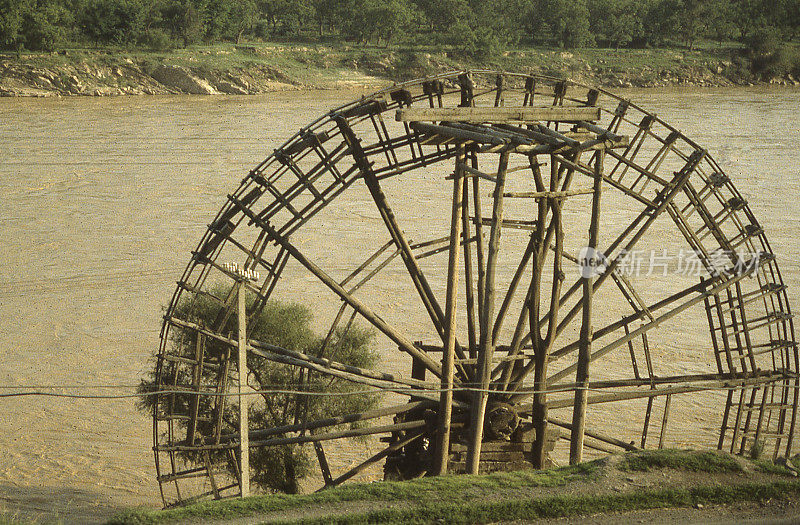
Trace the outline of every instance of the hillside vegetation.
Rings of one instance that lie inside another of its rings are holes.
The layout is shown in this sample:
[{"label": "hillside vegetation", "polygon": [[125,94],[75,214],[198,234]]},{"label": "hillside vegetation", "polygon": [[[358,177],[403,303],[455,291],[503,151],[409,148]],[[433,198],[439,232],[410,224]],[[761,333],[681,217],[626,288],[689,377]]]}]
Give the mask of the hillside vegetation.
[{"label": "hillside vegetation", "polygon": [[[735,82],[800,78],[800,0],[500,0],[493,2],[461,0],[0,0],[0,51],[67,52],[100,49],[108,56],[135,53],[161,53],[225,43],[244,44],[262,54],[263,43],[271,42],[274,49],[290,48],[291,53],[277,52],[286,65],[324,69],[331,66],[355,70],[375,70],[369,59],[377,56],[385,76],[452,65],[487,62],[510,67],[521,61],[531,69],[548,58],[541,50],[567,50],[581,57],[574,63],[556,60],[555,67],[579,67],[581,60],[590,67],[625,67],[628,56],[643,61],[677,54],[692,64],[692,54],[699,51],[713,62],[711,71]],[[266,65],[282,72],[278,58]],[[633,51],[670,51],[650,56]],[[24,54],[7,57],[6,61],[23,60]],[[662,60],[655,60],[651,68],[657,71]],[[248,63],[263,63],[263,57],[256,57]],[[631,51],[620,60],[615,53]],[[602,79],[605,70],[590,76]],[[594,58],[603,53],[608,59]]]}]

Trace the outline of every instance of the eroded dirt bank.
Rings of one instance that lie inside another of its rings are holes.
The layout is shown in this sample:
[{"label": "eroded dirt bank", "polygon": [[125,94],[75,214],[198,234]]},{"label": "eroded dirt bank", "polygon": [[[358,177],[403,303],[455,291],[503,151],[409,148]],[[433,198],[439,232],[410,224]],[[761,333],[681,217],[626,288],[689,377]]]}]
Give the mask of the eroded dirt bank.
[{"label": "eroded dirt bank", "polygon": [[[575,52],[552,50],[522,50],[508,51],[479,63],[445,52],[432,53],[415,50],[404,50],[285,46],[264,45],[252,46],[219,45],[160,53],[129,53],[95,50],[81,50],[47,54],[0,54],[0,96],[95,96],[161,94],[223,94],[240,95],[309,88],[338,88],[349,85],[379,86],[395,80],[409,79],[451,70],[477,67],[560,76],[595,85],[611,87],[656,87],[682,85],[713,86],[747,85],[754,81],[724,55],[676,50],[584,50]],[[769,84],[800,85],[798,79],[789,76],[769,79]]]}]

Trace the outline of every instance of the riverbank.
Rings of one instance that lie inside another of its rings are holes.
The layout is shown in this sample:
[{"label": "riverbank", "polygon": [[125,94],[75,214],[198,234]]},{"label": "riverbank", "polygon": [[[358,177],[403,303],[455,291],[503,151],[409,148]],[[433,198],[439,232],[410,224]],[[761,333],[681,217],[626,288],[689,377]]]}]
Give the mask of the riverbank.
[{"label": "riverbank", "polygon": [[[713,86],[751,85],[757,82],[734,57],[736,51],[728,48],[708,48],[691,51],[680,49],[584,49],[572,51],[533,49],[510,50],[480,62],[459,57],[453,53],[420,48],[408,49],[367,48],[344,46],[257,44],[239,45],[222,44],[210,46],[198,46],[166,52],[103,50],[69,50],[56,53],[28,53],[0,55],[0,96],[100,96],[158,94],[257,94],[285,90],[341,88],[351,86],[381,87],[393,81],[415,78],[457,69],[482,68],[557,76],[604,87],[656,87],[680,85]],[[782,78],[767,79],[769,83],[800,86],[800,81],[788,75]]]},{"label": "riverbank", "polygon": [[477,476],[449,476],[408,481],[349,485],[308,495],[273,495],[206,503],[163,511],[129,511],[119,514],[108,523],[115,524],[198,523],[442,523],[463,524],[534,520],[593,516],[597,522],[598,515],[617,517],[617,522],[626,522],[626,512],[660,511],[663,516],[676,511],[683,523],[748,513],[753,517],[797,517],[800,513],[800,482],[791,464],[777,465],[769,461],[755,461],[715,451],[650,450],[616,455],[578,465],[542,471],[524,471]]}]

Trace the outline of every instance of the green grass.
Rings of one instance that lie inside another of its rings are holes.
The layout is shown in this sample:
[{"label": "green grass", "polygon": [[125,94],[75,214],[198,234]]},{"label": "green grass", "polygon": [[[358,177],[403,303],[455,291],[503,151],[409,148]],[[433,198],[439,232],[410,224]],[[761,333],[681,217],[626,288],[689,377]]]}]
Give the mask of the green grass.
[{"label": "green grass", "polygon": [[759,460],[753,460],[753,463],[757,470],[765,473],[772,474],[782,475],[787,476],[793,476],[793,472],[785,466],[777,464],[770,460],[757,459]]},{"label": "green grass", "polygon": [[[276,520],[268,523],[360,524],[365,523],[481,523],[499,521],[526,520],[656,508],[760,501],[800,496],[800,480],[746,481],[721,485],[712,479],[707,486],[636,489],[621,493],[585,494],[578,493],[539,497],[536,488],[564,486],[580,480],[601,481],[609,463],[606,459],[542,471],[524,471],[475,476],[464,475],[424,478],[410,481],[352,484],[308,495],[271,495],[216,502],[208,502],[163,511],[131,510],[118,514],[109,524],[155,524],[181,521],[222,520],[274,512],[317,508],[326,504],[334,508],[342,502],[379,502],[366,511],[362,510],[339,516],[305,517],[301,520]],[[743,472],[743,468],[737,459],[727,454],[701,451],[651,450],[624,454],[618,465],[619,470],[638,471],[668,469],[719,474]],[[768,474],[789,475],[788,470],[766,461],[753,461],[754,467]]]},{"label": "green grass", "polygon": [[620,470],[627,471],[648,471],[654,469],[668,468],[685,471],[715,473],[740,472],[744,469],[732,456],[712,451],[685,451],[665,449],[663,450],[652,450],[629,453],[624,456],[619,465]]},{"label": "green grass", "polygon": [[513,489],[525,490],[541,487],[562,486],[577,480],[592,477],[599,472],[601,463],[595,461],[577,465],[542,471],[523,471],[476,476],[464,475],[453,475],[400,482],[390,482],[354,484],[307,495],[288,495],[278,494],[215,502],[205,502],[185,507],[158,511],[134,509],[120,513],[111,520],[109,524],[143,524],[166,523],[202,517],[208,519],[226,519],[268,512],[350,501],[384,501],[388,502],[411,501],[426,505],[436,505],[439,501],[460,502],[480,501],[495,491]]},{"label": "green grass", "polygon": [[475,502],[468,504],[455,504],[444,502],[403,509],[383,509],[337,517],[333,515],[318,519],[288,520],[277,520],[266,523],[286,525],[298,523],[309,524],[335,524],[339,525],[377,523],[427,523],[460,524],[486,523],[500,521],[527,520],[648,509],[666,507],[686,507],[701,504],[727,504],[735,502],[752,502],[773,499],[783,499],[800,495],[800,482],[788,482],[783,481],[764,484],[752,483],[724,486],[714,486],[679,489],[644,490],[624,494],[576,496],[570,495],[533,499],[521,498],[513,500],[494,502]]}]

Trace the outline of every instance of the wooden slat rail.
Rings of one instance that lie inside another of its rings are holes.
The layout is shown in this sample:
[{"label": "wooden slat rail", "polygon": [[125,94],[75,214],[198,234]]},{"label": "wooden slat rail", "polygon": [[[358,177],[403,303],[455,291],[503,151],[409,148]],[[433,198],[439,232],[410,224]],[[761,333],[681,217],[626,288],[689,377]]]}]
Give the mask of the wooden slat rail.
[{"label": "wooden slat rail", "polygon": [[530,123],[543,121],[564,122],[600,121],[600,108],[591,106],[571,107],[558,106],[536,107],[468,107],[446,108],[407,108],[397,109],[396,120],[402,122],[439,121],[445,121],[479,123]]}]

